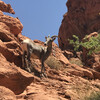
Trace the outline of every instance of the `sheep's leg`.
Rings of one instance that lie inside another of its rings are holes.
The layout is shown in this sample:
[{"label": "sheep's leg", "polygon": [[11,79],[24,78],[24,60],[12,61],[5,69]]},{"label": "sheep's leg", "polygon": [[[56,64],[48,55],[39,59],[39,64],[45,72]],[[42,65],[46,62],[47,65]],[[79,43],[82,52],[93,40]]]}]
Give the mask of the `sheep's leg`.
[{"label": "sheep's leg", "polygon": [[43,70],[44,64],[42,61],[41,73],[41,76],[43,74]]},{"label": "sheep's leg", "polygon": [[44,61],[42,61],[41,73],[41,77],[44,77],[42,76],[47,77],[46,73],[45,75],[45,70]]},{"label": "sheep's leg", "polygon": [[28,67],[32,66],[31,65],[30,54],[29,52],[27,59],[28,59]]},{"label": "sheep's leg", "polygon": [[23,52],[22,59],[22,68],[25,68],[25,52]]},{"label": "sheep's leg", "polygon": [[28,66],[27,55],[25,51],[24,50],[22,57],[22,68],[28,71],[29,71],[27,67]]},{"label": "sheep's leg", "polygon": [[31,51],[28,50],[27,57],[27,68],[28,72],[31,72],[31,67],[30,69],[31,65],[31,60],[30,59]]},{"label": "sheep's leg", "polygon": [[29,64],[28,63],[28,59],[26,59],[26,66],[25,70],[29,72],[31,72],[28,66]]}]

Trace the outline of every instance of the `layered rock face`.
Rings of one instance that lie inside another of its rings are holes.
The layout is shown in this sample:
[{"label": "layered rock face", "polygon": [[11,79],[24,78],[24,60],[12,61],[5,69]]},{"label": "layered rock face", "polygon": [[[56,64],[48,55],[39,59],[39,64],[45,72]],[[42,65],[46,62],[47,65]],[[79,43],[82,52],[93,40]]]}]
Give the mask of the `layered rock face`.
[{"label": "layered rock face", "polygon": [[[19,35],[17,34],[20,34],[23,28],[23,26],[20,21],[16,18],[11,17],[6,15],[4,15],[2,11],[8,12],[13,14],[15,13],[13,9],[11,8],[10,4],[5,4],[4,2],[0,1],[0,6],[1,4],[0,9],[0,13],[1,11],[0,16],[0,51],[3,55],[4,56],[5,56],[8,61],[16,63],[18,65],[22,65],[20,64],[18,59],[22,60],[21,59],[20,56],[21,52],[17,51],[21,49],[20,48],[19,43],[17,43],[18,41],[16,37]],[[15,58],[13,55],[14,53],[16,56]]]},{"label": "layered rock face", "polygon": [[[11,8],[10,4],[5,4],[4,2],[0,1],[0,80],[1,78],[0,82],[0,86],[2,86],[7,87],[4,89],[3,90],[2,95],[3,95],[6,90],[6,88],[9,88],[10,90],[8,91],[12,90],[15,94],[19,94],[19,93],[23,92],[27,85],[29,85],[33,80],[33,76],[29,74],[18,67],[21,67],[22,63],[21,65],[21,53],[20,42],[18,40],[18,35],[21,33],[23,26],[20,21],[16,18],[11,17],[6,15],[4,15],[2,11],[7,12],[14,14],[15,13],[13,9]],[[16,99],[13,99],[13,96],[12,97],[12,99],[10,98],[5,97],[4,99],[7,100],[7,99],[14,100]],[[0,94],[0,99],[3,98],[3,96],[2,98]],[[22,80],[21,81],[21,82],[18,81]],[[26,83],[25,81],[26,79]]]},{"label": "layered rock face", "polygon": [[[90,68],[83,65],[79,58],[71,58],[73,57],[73,53],[72,52],[62,51],[54,42],[52,45],[52,52],[48,59],[45,62],[45,67],[48,78],[40,78],[41,67],[41,63],[39,59],[35,59],[31,58],[31,69],[32,73],[30,73],[22,69],[22,62],[21,58],[23,53],[22,52],[20,45],[22,40],[26,39],[28,37],[23,36],[21,33],[23,26],[20,21],[19,19],[4,15],[2,11],[7,12],[14,14],[15,13],[14,11],[9,4],[5,4],[4,2],[0,1],[0,100],[81,100],[85,97],[90,95],[91,93],[95,91],[95,92],[100,91],[100,66],[99,68],[100,63],[100,59],[98,59],[98,57],[100,58],[100,55],[95,55],[95,57],[94,61],[99,62],[93,64],[94,68]],[[44,43],[38,40],[34,40],[34,42],[38,44],[43,46]],[[66,57],[70,58],[70,60],[66,58]],[[74,64],[72,64],[73,62],[74,60]],[[70,0],[67,2],[72,1]]]},{"label": "layered rock face", "polygon": [[68,8],[68,12],[64,15],[64,17],[62,21],[62,23],[59,30],[59,37],[58,41],[59,43],[59,47],[64,50],[65,49],[66,49],[70,48],[69,44],[68,39],[72,39],[72,35],[76,35],[79,36],[80,40],[81,39],[86,35],[90,34],[90,33],[99,31],[100,27],[100,0],[68,0],[66,4]]}]

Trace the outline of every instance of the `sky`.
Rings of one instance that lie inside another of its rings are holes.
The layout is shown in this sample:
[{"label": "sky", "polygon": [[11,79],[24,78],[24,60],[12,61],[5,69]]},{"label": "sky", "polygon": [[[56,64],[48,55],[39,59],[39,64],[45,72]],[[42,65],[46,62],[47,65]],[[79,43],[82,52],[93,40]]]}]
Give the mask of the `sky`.
[{"label": "sky", "polygon": [[[32,40],[36,39],[40,40],[44,42],[45,40],[45,36],[51,35],[50,36],[54,35],[58,35],[59,30],[63,17],[63,16],[67,11],[67,9],[66,4],[67,0],[1,0],[8,4],[12,4],[11,5],[15,12],[15,15],[10,14],[6,13],[6,14],[14,17],[18,17],[21,22],[23,25],[23,27],[22,34],[32,39]],[[55,42],[57,45],[58,43],[57,38]]]}]

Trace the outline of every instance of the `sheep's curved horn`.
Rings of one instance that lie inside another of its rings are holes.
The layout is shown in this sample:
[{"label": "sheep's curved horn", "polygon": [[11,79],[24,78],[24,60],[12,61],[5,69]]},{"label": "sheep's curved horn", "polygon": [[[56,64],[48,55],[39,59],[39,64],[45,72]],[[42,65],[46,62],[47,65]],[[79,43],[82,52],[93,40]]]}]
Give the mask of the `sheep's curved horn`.
[{"label": "sheep's curved horn", "polygon": [[59,36],[55,35],[50,38],[55,38]]}]

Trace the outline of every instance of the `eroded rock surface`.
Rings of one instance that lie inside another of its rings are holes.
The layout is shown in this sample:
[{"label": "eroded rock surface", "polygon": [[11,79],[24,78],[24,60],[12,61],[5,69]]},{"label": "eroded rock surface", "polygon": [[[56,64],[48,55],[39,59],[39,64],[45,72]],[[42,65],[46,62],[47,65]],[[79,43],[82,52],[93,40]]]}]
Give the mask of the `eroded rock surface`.
[{"label": "eroded rock surface", "polygon": [[[54,42],[52,52],[49,58],[45,62],[45,67],[48,78],[40,78],[41,66],[41,62],[37,59],[32,59],[31,57],[31,63],[32,61],[31,67],[32,73],[28,73],[28,72],[22,69],[22,61],[21,59],[22,55],[22,51],[20,45],[21,41],[29,37],[22,36],[21,32],[23,27],[20,21],[16,18],[11,17],[6,15],[4,15],[2,11],[13,13],[14,13],[13,9],[8,7],[9,5],[5,4],[4,2],[0,1],[0,5],[2,3],[0,14],[0,99],[3,100],[81,100],[85,97],[90,95],[91,93],[95,91],[95,92],[100,91],[100,72],[98,71],[100,63],[99,64],[100,58],[99,60],[100,56],[95,54],[94,61],[99,63],[93,63],[93,68],[88,68],[90,67],[85,66],[82,63],[79,58],[74,58],[74,54],[71,52],[66,51],[62,51]],[[70,15],[72,10],[74,15],[75,15],[73,9],[78,7],[72,7],[77,4],[79,0],[76,2],[72,0],[68,0],[67,6],[68,4],[70,13]],[[70,23],[71,19],[70,21],[66,20],[67,16],[66,14],[63,21],[61,28],[59,29],[65,32],[67,31],[62,29],[64,28],[68,29],[66,27],[65,19],[68,23]],[[74,33],[70,30],[72,30],[74,25],[72,24],[68,24],[70,33]],[[38,40],[34,40],[34,42],[43,46],[43,42],[42,42]],[[81,7],[81,2],[85,3],[84,2],[85,0],[79,2]],[[89,1],[88,6],[90,5],[91,1]],[[70,5],[71,4],[73,5],[71,8]],[[76,20],[75,24],[78,21]],[[67,57],[69,58],[67,60],[66,56]],[[77,17],[80,15],[76,15]],[[98,68],[97,66],[96,64],[98,64]],[[73,16],[70,17],[74,18]],[[84,23],[84,20],[83,22],[80,23]],[[72,27],[69,26],[73,25]],[[71,35],[67,36],[70,37],[70,36]],[[74,64],[71,63],[74,62]],[[98,4],[99,6],[99,1]]]},{"label": "eroded rock surface", "polygon": [[17,100],[16,97],[16,95],[10,90],[9,89],[2,86],[0,86],[0,100]]},{"label": "eroded rock surface", "polygon": [[13,34],[17,36],[20,32],[21,34],[22,28],[23,30],[23,25],[22,24],[19,20],[18,18],[14,18],[3,14],[3,12],[7,12],[10,13],[15,14],[15,13],[13,9],[10,4],[6,4],[2,1],[0,1],[0,31],[1,29],[6,30]]},{"label": "eroded rock surface", "polygon": [[0,0],[0,9],[1,11],[10,13],[15,14],[15,13],[10,4],[7,4]]},{"label": "eroded rock surface", "polygon": [[5,57],[1,54],[0,55],[0,86],[3,86],[8,88],[14,92],[15,94],[19,94],[23,92],[26,87],[34,80],[34,77],[32,75],[18,67],[13,63],[8,62]]},{"label": "eroded rock surface", "polygon": [[63,21],[62,19],[62,23],[59,30],[59,37],[58,41],[59,43],[59,47],[62,49],[67,49],[72,48],[69,45],[68,39],[72,39],[72,35],[77,35],[80,39],[84,38],[84,36],[89,34],[93,32],[97,32],[100,28],[100,1],[98,0],[76,0],[78,1],[74,0],[68,0],[66,4],[68,9],[68,11],[64,16]]}]

